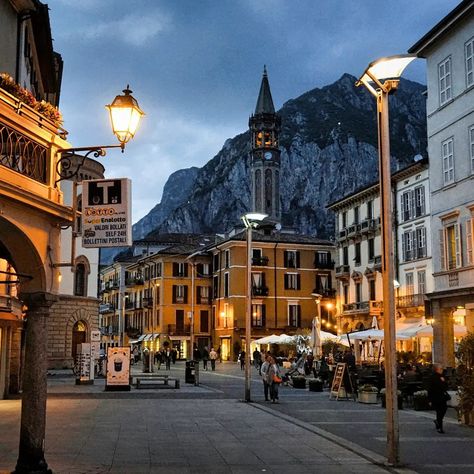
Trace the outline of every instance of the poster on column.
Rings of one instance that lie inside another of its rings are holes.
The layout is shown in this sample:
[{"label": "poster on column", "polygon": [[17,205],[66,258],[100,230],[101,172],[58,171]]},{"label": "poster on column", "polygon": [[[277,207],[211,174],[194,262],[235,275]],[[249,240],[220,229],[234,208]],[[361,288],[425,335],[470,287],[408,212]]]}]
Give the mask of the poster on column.
[{"label": "poster on column", "polygon": [[109,347],[107,354],[107,368],[106,387],[107,389],[128,390],[130,389],[130,347]]},{"label": "poster on column", "polygon": [[132,246],[131,219],[131,180],[127,178],[118,178],[116,179],[90,180],[83,180],[82,219],[82,246],[88,248]]}]

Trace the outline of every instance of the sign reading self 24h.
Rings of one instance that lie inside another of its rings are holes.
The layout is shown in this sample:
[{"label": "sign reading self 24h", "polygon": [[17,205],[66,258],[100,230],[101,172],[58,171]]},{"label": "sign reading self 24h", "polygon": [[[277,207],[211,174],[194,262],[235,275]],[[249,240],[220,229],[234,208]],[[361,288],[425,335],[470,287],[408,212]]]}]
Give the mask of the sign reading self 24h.
[{"label": "sign reading self 24h", "polygon": [[109,247],[132,246],[131,221],[131,181],[126,178],[116,179],[92,180],[83,181],[82,224],[83,247]]}]

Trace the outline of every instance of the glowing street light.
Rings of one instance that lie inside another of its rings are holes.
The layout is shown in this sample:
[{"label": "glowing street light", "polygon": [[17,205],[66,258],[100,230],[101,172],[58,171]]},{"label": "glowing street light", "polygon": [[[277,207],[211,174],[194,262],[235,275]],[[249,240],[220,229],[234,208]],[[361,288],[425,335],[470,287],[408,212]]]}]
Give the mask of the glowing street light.
[{"label": "glowing street light", "polygon": [[364,85],[376,99],[377,103],[379,166],[379,178],[382,236],[382,261],[385,361],[386,412],[387,428],[387,455],[388,463],[392,465],[399,465],[399,431],[397,395],[396,350],[395,317],[394,276],[394,255],[392,231],[392,202],[390,161],[389,112],[388,96],[397,89],[402,71],[417,57],[412,55],[399,55],[380,59],[370,63],[356,84],[356,86]]}]

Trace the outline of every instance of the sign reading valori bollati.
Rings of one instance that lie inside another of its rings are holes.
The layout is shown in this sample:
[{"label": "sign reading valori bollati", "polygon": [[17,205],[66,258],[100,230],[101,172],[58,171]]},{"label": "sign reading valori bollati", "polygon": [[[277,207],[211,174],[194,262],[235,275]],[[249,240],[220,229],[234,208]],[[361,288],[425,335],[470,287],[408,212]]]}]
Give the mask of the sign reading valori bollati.
[{"label": "sign reading valori bollati", "polygon": [[116,179],[91,180],[83,181],[82,220],[82,247],[107,247],[128,246],[132,245],[131,220],[131,181],[126,178]]}]

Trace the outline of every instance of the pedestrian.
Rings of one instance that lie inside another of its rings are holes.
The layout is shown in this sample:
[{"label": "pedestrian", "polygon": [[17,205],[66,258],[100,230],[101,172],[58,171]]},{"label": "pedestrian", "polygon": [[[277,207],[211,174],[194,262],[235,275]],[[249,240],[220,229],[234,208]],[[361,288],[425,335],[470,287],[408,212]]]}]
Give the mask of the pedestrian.
[{"label": "pedestrian", "polygon": [[329,366],[327,362],[326,358],[323,354],[320,359],[318,375],[319,377],[323,382],[323,387],[325,386],[329,378]]},{"label": "pedestrian", "polygon": [[215,372],[215,368],[216,360],[218,357],[218,355],[214,348],[211,348],[211,350],[209,354],[209,356],[211,364],[211,370]]},{"label": "pedestrian", "polygon": [[155,363],[157,367],[157,370],[160,370],[162,361],[162,355],[160,351],[158,349],[155,353]]},{"label": "pedestrian", "polygon": [[219,346],[217,350],[218,358],[219,362],[222,363],[222,357],[221,350],[221,346]]},{"label": "pedestrian", "polygon": [[279,386],[282,381],[281,373],[278,364],[277,365],[276,360],[273,356],[269,356],[269,368],[267,374],[267,382],[270,386],[270,396],[272,403],[276,403],[279,398]]},{"label": "pedestrian", "polygon": [[305,375],[310,375],[314,370],[314,366],[313,368],[314,362],[314,357],[312,353],[311,352],[307,354],[305,364]]},{"label": "pedestrian", "polygon": [[207,347],[208,346],[204,347],[202,353],[203,369],[207,371],[208,369],[209,352],[208,351]]},{"label": "pedestrian", "polygon": [[199,361],[201,358],[201,353],[197,346],[195,344],[193,351],[193,360],[195,361]]},{"label": "pedestrian", "polygon": [[162,353],[162,360],[165,362],[166,370],[170,370],[171,364],[171,357],[172,359],[171,351],[169,347],[168,347],[164,349]]},{"label": "pedestrian", "polygon": [[268,373],[270,365],[269,360],[269,355],[265,355],[264,360],[260,368],[260,373],[262,378],[264,390],[264,393],[265,401],[269,401],[269,388],[270,386],[268,382]]},{"label": "pedestrian", "polygon": [[178,354],[176,349],[174,347],[171,351],[171,358],[173,365],[176,363],[177,357]]},{"label": "pedestrian", "polygon": [[241,370],[244,370],[245,364],[245,355],[246,355],[244,350],[242,350],[239,354],[238,359],[240,362],[240,366]]},{"label": "pedestrian", "polygon": [[253,363],[256,369],[259,369],[261,364],[261,354],[257,347],[253,353]]},{"label": "pedestrian", "polygon": [[437,431],[442,434],[444,433],[443,426],[443,419],[447,410],[447,402],[451,397],[447,392],[448,386],[444,377],[443,376],[443,370],[441,364],[433,364],[433,372],[430,379],[428,389],[428,398],[432,406],[436,412],[436,420],[433,420]]}]

